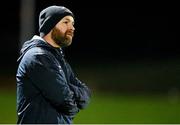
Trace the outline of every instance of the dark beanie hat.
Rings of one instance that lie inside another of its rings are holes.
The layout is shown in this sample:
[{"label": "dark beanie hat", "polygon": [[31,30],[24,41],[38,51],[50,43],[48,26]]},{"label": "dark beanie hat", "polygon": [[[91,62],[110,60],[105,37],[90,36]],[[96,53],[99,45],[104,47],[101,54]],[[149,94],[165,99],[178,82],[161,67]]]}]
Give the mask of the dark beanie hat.
[{"label": "dark beanie hat", "polygon": [[73,17],[74,17],[73,13],[67,8],[63,6],[59,6],[53,5],[54,6],[50,6],[42,10],[39,15],[39,32],[41,37],[42,37],[49,33],[54,26],[64,17],[68,15],[72,16]]}]

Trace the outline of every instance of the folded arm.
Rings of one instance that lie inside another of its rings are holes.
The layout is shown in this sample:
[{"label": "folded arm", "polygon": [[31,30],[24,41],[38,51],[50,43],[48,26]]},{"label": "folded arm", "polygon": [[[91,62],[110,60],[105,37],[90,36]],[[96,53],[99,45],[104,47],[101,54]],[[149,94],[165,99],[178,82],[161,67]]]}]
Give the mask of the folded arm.
[{"label": "folded arm", "polygon": [[59,112],[63,113],[67,115],[75,115],[79,110],[76,103],[74,99],[73,100],[74,93],[69,87],[65,78],[64,72],[62,71],[61,67],[58,67],[58,65],[54,60],[52,57],[47,54],[40,52],[30,56],[27,55],[27,59],[32,60],[28,62],[27,60],[26,64],[28,71],[28,75],[30,79],[36,87],[42,94],[49,103]]}]

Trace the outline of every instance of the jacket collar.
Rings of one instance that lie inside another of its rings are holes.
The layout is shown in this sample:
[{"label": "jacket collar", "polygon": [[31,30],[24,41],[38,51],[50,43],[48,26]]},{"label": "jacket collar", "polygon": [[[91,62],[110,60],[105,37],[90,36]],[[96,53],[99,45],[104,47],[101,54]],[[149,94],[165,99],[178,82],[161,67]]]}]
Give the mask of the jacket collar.
[{"label": "jacket collar", "polygon": [[[55,49],[56,52],[60,55],[64,57],[65,56],[62,48],[58,48],[52,47],[50,44],[51,47]],[[37,35],[34,35],[32,38],[32,40],[36,40],[37,39],[43,41],[49,45],[43,38]]]}]

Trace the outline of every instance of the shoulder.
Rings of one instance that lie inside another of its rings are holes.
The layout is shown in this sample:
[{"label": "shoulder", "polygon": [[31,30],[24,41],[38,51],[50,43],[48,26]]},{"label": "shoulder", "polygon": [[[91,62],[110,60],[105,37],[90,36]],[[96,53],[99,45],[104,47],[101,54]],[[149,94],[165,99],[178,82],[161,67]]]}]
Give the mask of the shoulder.
[{"label": "shoulder", "polygon": [[49,64],[56,63],[56,60],[54,56],[48,49],[41,47],[34,47],[30,49],[24,54],[24,55],[21,61],[22,62],[26,62],[24,63],[28,65],[29,63],[30,65],[33,64],[41,63],[45,65]]},{"label": "shoulder", "polygon": [[33,57],[34,55],[34,57],[38,56],[42,56],[40,55],[45,56],[51,57],[53,54],[47,49],[43,47],[37,47],[39,46],[35,47],[34,47],[30,49],[26,52],[24,56],[28,56],[29,58],[29,56]]}]

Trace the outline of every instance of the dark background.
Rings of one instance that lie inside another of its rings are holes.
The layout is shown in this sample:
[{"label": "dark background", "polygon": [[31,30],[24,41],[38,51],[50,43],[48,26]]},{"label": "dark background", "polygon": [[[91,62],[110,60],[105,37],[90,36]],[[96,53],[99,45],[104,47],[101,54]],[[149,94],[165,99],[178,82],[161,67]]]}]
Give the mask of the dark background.
[{"label": "dark background", "polygon": [[[167,3],[147,2],[142,3],[132,2],[126,3],[114,1],[83,1],[77,1],[63,0],[59,1],[53,0],[49,1],[41,0],[36,0],[35,3],[35,34],[38,34],[38,13],[44,8],[50,5],[62,5],[68,7],[75,15],[75,26],[76,30],[73,44],[65,50],[66,57],[75,68],[79,72],[84,71],[77,67],[87,67],[96,69],[95,72],[100,74],[104,73],[104,75],[97,75],[97,77],[101,77],[108,76],[114,80],[120,77],[118,76],[125,71],[129,71],[124,79],[131,79],[131,72],[134,79],[136,73],[132,73],[132,67],[137,67],[136,71],[138,71],[138,66],[146,72],[150,71],[153,75],[157,66],[158,69],[160,66],[167,69],[164,70],[169,73],[162,76],[156,76],[164,79],[159,81],[155,78],[154,81],[149,80],[144,77],[145,81],[157,83],[161,86],[160,82],[164,83],[170,81],[165,85],[167,89],[172,84],[179,87],[178,79],[179,69],[179,57],[180,53],[179,48],[179,15],[178,8],[176,3]],[[19,42],[20,33],[19,35],[20,25],[20,0],[16,0],[16,1],[9,3],[9,1],[4,1],[1,5],[1,15],[0,28],[1,36],[0,55],[1,59],[0,64],[1,80],[7,72],[9,79],[10,75],[14,81],[17,65],[16,61],[18,57],[19,47],[20,40]],[[142,74],[138,76],[137,83],[141,82],[142,75],[144,71],[142,70]],[[117,66],[124,68],[125,63],[127,67],[120,73],[121,69],[117,70]],[[114,82],[109,80],[104,77],[104,82]],[[13,82],[7,83],[8,84],[15,85]],[[161,75],[164,71],[161,68]],[[150,65],[149,69],[145,69]],[[154,71],[150,69],[154,67]],[[168,77],[171,73],[172,77]],[[96,68],[101,66],[101,69]],[[107,66],[110,68],[106,70]],[[86,80],[86,75],[84,79]]]},{"label": "dark background", "polygon": [[[107,0],[102,1],[98,0],[35,0],[34,21],[35,32],[28,32],[29,36],[24,39],[30,39],[34,33],[38,35],[38,15],[41,10],[50,5],[63,5],[71,9],[75,16],[75,26],[76,30],[72,45],[65,49],[66,58],[70,63],[73,69],[78,76],[80,80],[84,81],[92,91],[92,98],[90,104],[86,110],[80,112],[74,120],[77,123],[93,124],[104,123],[110,124],[115,123],[129,124],[134,123],[141,124],[151,123],[149,124],[180,123],[180,77],[179,24],[179,4],[171,1],[164,2],[150,1],[140,2]],[[0,8],[0,57],[0,123],[16,123],[16,82],[15,78],[17,67],[17,60],[19,53],[20,45],[23,41],[20,40],[21,14],[21,2],[27,0],[15,0],[9,1],[1,1]],[[30,13],[27,6],[26,14],[22,18],[28,19],[27,15]],[[33,22],[29,21],[29,25]]]}]

